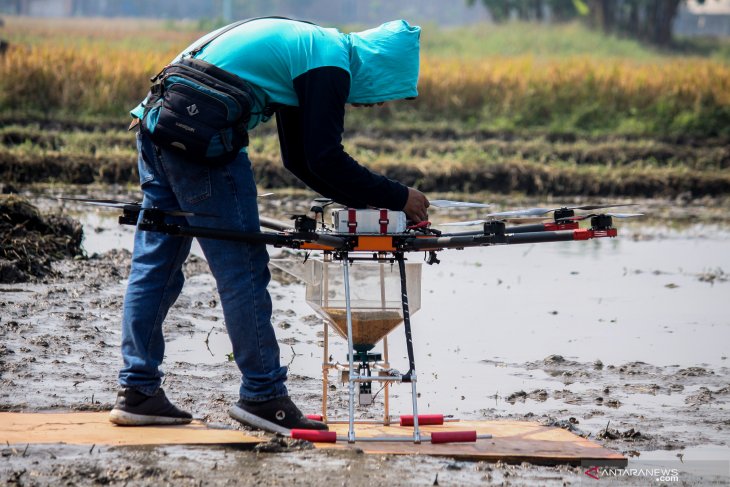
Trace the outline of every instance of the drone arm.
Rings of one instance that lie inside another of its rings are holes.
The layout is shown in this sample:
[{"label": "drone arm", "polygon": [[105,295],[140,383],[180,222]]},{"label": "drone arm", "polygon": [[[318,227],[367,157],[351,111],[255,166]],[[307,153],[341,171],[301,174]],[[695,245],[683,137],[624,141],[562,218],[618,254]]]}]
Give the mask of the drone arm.
[{"label": "drone arm", "polygon": [[[349,244],[349,238],[310,232],[288,232],[289,228],[280,233],[262,232],[243,232],[239,231],[204,227],[175,225],[157,221],[141,221],[138,225],[138,230],[158,232],[176,236],[186,236],[200,238],[208,238],[258,244],[271,245],[277,247],[300,248],[303,243],[315,243],[333,250],[345,249]],[[276,222],[283,226],[283,222]]]},{"label": "drone arm", "polygon": [[544,231],[540,232],[530,232],[511,234],[506,235],[506,244],[540,243],[566,241],[581,240],[580,238],[575,238],[575,232],[567,231]]},{"label": "drone arm", "polygon": [[505,233],[512,234],[530,233],[550,231],[569,230],[579,229],[579,222],[550,222],[548,223],[543,223],[523,225],[508,227],[505,229]]},{"label": "drone arm", "polygon": [[437,250],[453,248],[460,248],[506,244],[516,244],[539,243],[581,240],[605,237],[614,237],[618,234],[615,228],[606,229],[577,229],[571,230],[516,233],[472,235],[457,235],[437,237],[415,238],[403,244],[403,250],[413,251],[428,250]]},{"label": "drone arm", "polygon": [[567,241],[579,241],[607,237],[617,237],[617,232],[616,228],[593,228],[589,229],[580,229],[566,230],[550,231],[508,234],[504,236],[506,241],[503,243],[510,244],[541,243]]},{"label": "drone arm", "polygon": [[247,243],[271,245],[279,247],[292,245],[292,241],[291,236],[266,232],[243,232],[230,230],[191,226],[186,226],[166,224],[148,223],[143,222],[138,224],[138,229],[144,231],[150,231],[163,233],[175,236],[186,236],[200,238],[207,238],[243,242]]},{"label": "drone arm", "polygon": [[[506,227],[504,231],[505,234],[515,234],[541,232],[549,231],[570,230],[579,229],[579,222],[547,222],[549,223],[544,223],[521,225]],[[454,236],[479,236],[484,235],[484,230],[475,230],[473,231],[446,233],[441,236],[447,237]]]},{"label": "drone arm", "polygon": [[263,216],[259,217],[261,227],[266,228],[273,230],[280,231],[294,231],[293,225],[270,218]]},{"label": "drone arm", "polygon": [[306,234],[295,234],[294,237],[297,238],[304,236],[304,240],[308,242],[315,242],[323,246],[330,247],[334,250],[343,250],[347,248],[349,244],[349,239],[345,237],[315,233],[308,233]]},{"label": "drone arm", "polygon": [[405,251],[417,251],[438,250],[450,248],[459,248],[483,246],[495,244],[495,235],[482,235],[476,236],[452,236],[438,237],[416,238],[412,239],[403,245]]}]

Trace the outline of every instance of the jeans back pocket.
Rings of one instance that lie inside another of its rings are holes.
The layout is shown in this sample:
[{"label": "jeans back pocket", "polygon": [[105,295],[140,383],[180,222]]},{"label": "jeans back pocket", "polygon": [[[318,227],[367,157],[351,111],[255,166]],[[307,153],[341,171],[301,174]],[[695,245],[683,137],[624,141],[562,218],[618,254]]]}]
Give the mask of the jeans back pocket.
[{"label": "jeans back pocket", "polygon": [[191,161],[171,151],[161,149],[161,160],[170,185],[174,193],[178,199],[190,204],[195,204],[205,200],[211,197],[212,192],[210,168]]}]

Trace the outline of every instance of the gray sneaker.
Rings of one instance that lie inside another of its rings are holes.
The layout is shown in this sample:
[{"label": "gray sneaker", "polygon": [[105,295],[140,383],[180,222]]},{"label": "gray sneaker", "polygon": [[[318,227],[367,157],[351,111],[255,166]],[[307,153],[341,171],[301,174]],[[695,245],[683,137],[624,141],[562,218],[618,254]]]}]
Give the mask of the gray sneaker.
[{"label": "gray sneaker", "polygon": [[325,423],[306,418],[288,396],[284,396],[266,401],[247,401],[240,399],[229,411],[230,416],[245,425],[283,435],[288,435],[291,429],[329,430]]},{"label": "gray sneaker", "polygon": [[132,388],[124,388],[118,391],[116,403],[110,414],[109,419],[114,424],[125,426],[166,425],[186,424],[192,422],[192,414],[179,409],[168,400],[162,388],[158,389],[157,393],[152,396],[148,396]]}]

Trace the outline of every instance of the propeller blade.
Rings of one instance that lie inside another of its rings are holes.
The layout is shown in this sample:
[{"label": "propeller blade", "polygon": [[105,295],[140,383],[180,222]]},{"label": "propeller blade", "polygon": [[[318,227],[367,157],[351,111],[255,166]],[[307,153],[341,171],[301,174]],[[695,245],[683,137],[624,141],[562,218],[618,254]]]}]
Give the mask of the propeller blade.
[{"label": "propeller blade", "polygon": [[[565,206],[557,208],[531,208],[490,213],[486,215],[489,219],[476,220],[461,222],[452,222],[439,224],[442,226],[473,226],[485,223],[486,221],[499,220],[512,224],[529,224],[540,223],[546,220],[546,215],[557,210],[592,210],[599,209],[632,206],[636,206],[636,204],[609,204],[605,205],[595,205]],[[560,221],[581,221],[599,215],[595,213],[585,215],[578,215],[570,217],[560,218]],[[643,216],[643,214],[637,213],[605,213],[605,215],[620,218],[629,218]],[[434,200],[438,202],[449,200]]]},{"label": "propeller blade", "polygon": [[615,218],[630,218],[644,216],[644,214],[642,213],[608,213],[607,215],[612,217]]},{"label": "propeller blade", "polygon": [[500,218],[501,217],[505,217],[538,216],[546,215],[548,213],[563,209],[568,210],[592,210],[608,208],[631,206],[636,206],[636,204],[609,204],[605,205],[591,205],[569,206],[563,206],[555,208],[533,208],[492,213],[488,214],[487,216]]},{"label": "propeller blade", "polygon": [[560,221],[580,221],[592,218],[598,216],[603,215],[621,219],[628,218],[639,217],[645,215],[642,213],[605,213],[597,214],[593,214],[581,215],[560,219]]},{"label": "propeller blade", "polygon": [[457,222],[450,222],[438,224],[438,226],[472,226],[481,225],[487,222],[494,221],[501,221],[512,224],[532,224],[545,222],[550,220],[543,217],[537,217],[533,218],[494,218],[486,220],[477,220]]},{"label": "propeller blade", "polygon": [[542,217],[525,217],[521,218],[504,218],[499,220],[506,222],[507,223],[520,225],[518,224],[531,224],[542,223],[552,221],[548,218]]},{"label": "propeller blade", "polygon": [[442,223],[437,226],[473,226],[485,224],[484,223],[489,220],[471,220],[473,221],[452,222]]},{"label": "propeller blade", "polygon": [[258,198],[262,198],[274,195],[276,193],[271,192],[267,192],[267,193],[258,194],[257,196]]},{"label": "propeller blade", "polygon": [[490,206],[489,204],[469,202],[456,201],[448,200],[438,200],[429,200],[430,207],[439,208],[485,208]]},{"label": "propeller blade", "polygon": [[631,206],[637,206],[637,204],[610,204],[606,205],[592,205],[574,206],[566,207],[567,209],[590,210],[594,210],[608,208],[622,207]]},{"label": "propeller blade", "polygon": [[493,217],[499,219],[503,217],[505,218],[518,217],[542,216],[554,210],[549,208],[531,208],[527,209],[515,210],[501,212],[491,213],[486,216]]},{"label": "propeller blade", "polygon": [[[143,209],[140,202],[127,202],[105,199],[81,198],[60,197],[57,199],[72,201],[76,201],[98,206],[123,209],[135,211],[139,211]],[[169,210],[154,208],[167,215],[172,216],[176,216],[189,217],[196,216],[217,218],[217,215],[200,212],[190,212],[177,209],[169,209]]]},{"label": "propeller blade", "polygon": [[65,197],[57,197],[61,200],[76,201],[94,205],[98,206],[102,206],[116,208],[141,208],[141,202],[127,202],[114,200],[102,199],[77,198]]}]

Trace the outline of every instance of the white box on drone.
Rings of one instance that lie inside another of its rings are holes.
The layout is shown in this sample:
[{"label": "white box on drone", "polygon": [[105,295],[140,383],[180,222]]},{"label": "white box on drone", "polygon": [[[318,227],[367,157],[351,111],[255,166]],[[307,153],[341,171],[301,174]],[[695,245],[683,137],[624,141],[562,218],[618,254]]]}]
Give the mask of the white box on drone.
[{"label": "white box on drone", "polygon": [[335,232],[345,234],[349,233],[354,234],[395,234],[406,232],[407,221],[405,213],[401,211],[396,211],[381,209],[349,209],[345,208],[332,211]]}]

